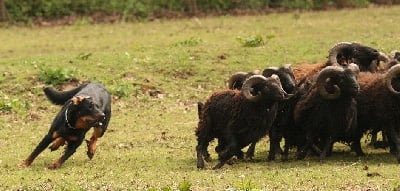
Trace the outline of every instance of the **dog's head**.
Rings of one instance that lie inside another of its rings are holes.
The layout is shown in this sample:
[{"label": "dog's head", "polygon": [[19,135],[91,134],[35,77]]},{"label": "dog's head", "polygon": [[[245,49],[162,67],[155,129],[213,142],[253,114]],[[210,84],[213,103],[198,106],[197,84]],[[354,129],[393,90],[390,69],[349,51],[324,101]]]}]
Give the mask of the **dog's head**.
[{"label": "dog's head", "polygon": [[83,128],[95,126],[102,126],[101,121],[105,118],[105,114],[104,113],[99,106],[98,103],[94,102],[93,98],[89,96],[74,96],[71,100],[71,105],[72,109],[74,112],[76,117],[75,128]]}]

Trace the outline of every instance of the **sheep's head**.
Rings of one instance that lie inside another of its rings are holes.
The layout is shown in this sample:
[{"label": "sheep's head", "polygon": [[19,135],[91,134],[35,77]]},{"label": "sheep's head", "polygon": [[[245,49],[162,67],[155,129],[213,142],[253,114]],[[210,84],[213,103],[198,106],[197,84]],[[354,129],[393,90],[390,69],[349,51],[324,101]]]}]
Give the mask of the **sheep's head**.
[{"label": "sheep's head", "polygon": [[329,66],[320,71],[317,80],[317,89],[320,95],[325,99],[333,100],[341,97],[342,96],[349,96],[353,97],[357,95],[359,91],[359,85],[357,79],[359,71],[359,67],[355,64],[351,64],[345,67],[337,66]]},{"label": "sheep's head", "polygon": [[228,88],[231,89],[236,89],[240,90],[242,87],[245,80],[251,76],[259,74],[261,72],[258,70],[254,70],[250,72],[237,72],[230,77],[228,81]]},{"label": "sheep's head", "polygon": [[400,65],[396,65],[394,66],[388,70],[387,75],[386,73],[385,79],[386,85],[390,92],[397,95],[400,95]]},{"label": "sheep's head", "polygon": [[276,76],[277,74],[279,78],[282,86],[285,91],[286,92],[291,94],[294,93],[296,87],[296,83],[294,75],[292,70],[291,65],[287,64],[277,68],[279,67],[269,67],[264,70],[262,74],[265,77],[270,77],[275,74]]},{"label": "sheep's head", "polygon": [[386,64],[385,69],[388,70],[392,67],[399,64],[400,62],[400,51],[396,50],[392,51],[389,55],[389,62]]},{"label": "sheep's head", "polygon": [[339,65],[346,66],[350,64],[350,63],[354,63],[358,65],[361,71],[365,71],[376,72],[380,61],[387,62],[389,61],[388,57],[383,53],[373,48],[358,43],[342,42],[333,46],[329,51],[328,61],[330,65]]},{"label": "sheep's head", "polygon": [[248,100],[254,102],[265,101],[269,102],[280,101],[284,99],[288,94],[283,90],[279,77],[276,75],[271,75],[273,76],[267,78],[261,75],[256,75],[249,77],[244,83],[241,91]]}]

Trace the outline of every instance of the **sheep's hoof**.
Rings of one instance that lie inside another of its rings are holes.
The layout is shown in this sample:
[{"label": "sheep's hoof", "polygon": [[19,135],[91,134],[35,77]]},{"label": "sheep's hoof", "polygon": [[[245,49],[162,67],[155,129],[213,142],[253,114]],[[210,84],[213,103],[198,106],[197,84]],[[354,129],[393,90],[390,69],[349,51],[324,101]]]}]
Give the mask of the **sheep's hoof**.
[{"label": "sheep's hoof", "polygon": [[206,162],[211,162],[212,160],[211,156],[205,156],[204,159]]},{"label": "sheep's hoof", "polygon": [[220,161],[217,165],[212,168],[213,170],[220,169],[223,165],[224,167],[225,162]]},{"label": "sheep's hoof", "polygon": [[204,161],[198,161],[197,164],[197,168],[200,169],[204,169]]},{"label": "sheep's hoof", "polygon": [[274,161],[275,160],[275,156],[274,155],[270,155],[267,157],[267,161]]}]

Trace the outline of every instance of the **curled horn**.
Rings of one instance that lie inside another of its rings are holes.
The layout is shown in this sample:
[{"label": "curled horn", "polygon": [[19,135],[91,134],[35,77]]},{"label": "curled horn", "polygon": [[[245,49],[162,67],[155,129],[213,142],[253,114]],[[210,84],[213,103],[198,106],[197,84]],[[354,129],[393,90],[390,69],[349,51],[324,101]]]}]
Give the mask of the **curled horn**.
[{"label": "curled horn", "polygon": [[229,78],[228,83],[228,88],[231,89],[241,89],[243,84],[246,79],[247,78],[253,75],[257,75],[261,72],[258,70],[254,70],[248,73],[246,72],[238,72],[234,74]]},{"label": "curled horn", "polygon": [[265,69],[264,70],[262,73],[262,74],[264,77],[268,77],[274,74],[277,74],[278,73],[278,69],[280,68],[277,67],[269,67]]},{"label": "curled horn", "polygon": [[341,92],[340,88],[336,85],[332,86],[334,87],[334,91],[332,94],[327,91],[325,87],[326,81],[329,78],[337,75],[343,72],[344,71],[343,68],[342,68],[338,66],[330,66],[328,67],[327,67],[321,71],[317,79],[317,88],[318,92],[323,98],[331,100],[338,98],[341,94]]},{"label": "curled horn", "polygon": [[394,77],[395,78],[399,73],[400,75],[400,65],[396,65],[392,67],[388,72],[385,77],[385,79],[386,85],[390,92],[394,94],[399,95],[400,93],[400,92],[394,89],[392,85],[392,81]]},{"label": "curled horn", "polygon": [[389,62],[390,59],[389,58],[385,53],[381,52],[379,52],[378,59],[380,61],[382,61],[386,63]]},{"label": "curled horn", "polygon": [[341,42],[336,44],[329,50],[329,52],[328,61],[333,65],[339,65],[338,61],[337,60],[338,53],[342,50],[341,49],[349,47],[353,44],[349,42]]},{"label": "curled horn", "polygon": [[347,68],[351,70],[358,75],[360,72],[359,66],[356,64],[352,63],[350,64],[345,68]]},{"label": "curled horn", "polygon": [[267,78],[261,75],[255,75],[253,76],[252,76],[245,81],[242,88],[242,92],[244,95],[249,101],[256,102],[260,100],[262,96],[260,92],[256,92],[258,93],[255,95],[252,94],[252,90],[255,85],[265,83],[267,82]]},{"label": "curled horn", "polygon": [[228,81],[228,88],[231,89],[236,89],[234,88],[239,89],[236,87],[241,87],[246,78],[246,76],[249,74],[245,72],[237,72],[231,76]]}]

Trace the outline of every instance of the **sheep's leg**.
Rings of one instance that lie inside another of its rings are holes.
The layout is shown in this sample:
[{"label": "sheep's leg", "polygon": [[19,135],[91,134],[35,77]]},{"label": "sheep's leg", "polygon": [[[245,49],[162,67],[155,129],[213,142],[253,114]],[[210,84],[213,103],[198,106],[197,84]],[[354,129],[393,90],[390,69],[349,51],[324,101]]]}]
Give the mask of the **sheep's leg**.
[{"label": "sheep's leg", "polygon": [[313,136],[310,132],[308,136],[306,136],[306,142],[304,146],[298,151],[296,155],[297,155],[297,159],[300,160],[304,159],[312,147],[315,146],[314,143],[314,134]]},{"label": "sheep's leg", "polygon": [[207,152],[207,148],[211,140],[204,138],[200,138],[199,136],[198,141],[198,145],[196,146],[197,156],[197,168],[202,169],[204,168],[204,161],[203,156],[205,155],[207,159],[208,150]]},{"label": "sheep's leg", "polygon": [[275,155],[277,150],[281,155],[283,152],[281,148],[280,145],[281,136],[277,135],[279,134],[273,130],[271,130],[270,133],[270,149],[269,153],[267,157],[267,160],[270,161],[275,160]]},{"label": "sheep's leg", "polygon": [[320,161],[323,161],[326,157],[329,152],[331,152],[331,151],[333,147],[334,142],[332,138],[333,137],[328,137],[327,140],[324,141],[322,153],[321,151],[320,156]]},{"label": "sheep's leg", "polygon": [[377,135],[378,131],[374,129],[370,134],[371,134],[371,140],[369,144],[370,145],[374,146],[376,149],[378,147],[377,140]]},{"label": "sheep's leg", "polygon": [[218,153],[219,155],[219,163],[212,169],[218,169],[222,167],[225,163],[235,155],[242,151],[237,147],[237,143],[236,138],[235,138],[232,136],[230,136],[230,140],[228,141],[229,143],[224,150]]},{"label": "sheep's leg", "polygon": [[399,164],[400,162],[400,137],[399,133],[395,130],[395,125],[394,127],[393,125],[388,128],[388,134],[392,140],[394,144],[395,151],[397,156],[397,160]]},{"label": "sheep's leg", "polygon": [[255,151],[255,147],[257,142],[252,142],[249,147],[246,153],[246,157],[250,159],[252,159],[254,156]]},{"label": "sheep's leg", "polygon": [[284,150],[283,151],[281,155],[282,159],[282,161],[287,161],[288,159],[289,151],[290,147],[288,141],[285,140]]}]

